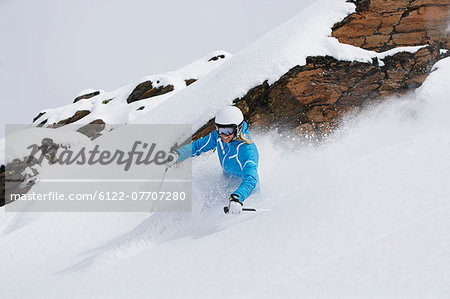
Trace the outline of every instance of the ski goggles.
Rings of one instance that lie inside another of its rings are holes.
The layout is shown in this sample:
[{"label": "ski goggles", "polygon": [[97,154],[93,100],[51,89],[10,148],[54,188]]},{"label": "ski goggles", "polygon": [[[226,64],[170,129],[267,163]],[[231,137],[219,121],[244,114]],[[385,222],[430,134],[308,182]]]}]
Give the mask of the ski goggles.
[{"label": "ski goggles", "polygon": [[218,135],[224,135],[229,136],[235,133],[235,127],[220,127],[216,126],[216,128]]}]

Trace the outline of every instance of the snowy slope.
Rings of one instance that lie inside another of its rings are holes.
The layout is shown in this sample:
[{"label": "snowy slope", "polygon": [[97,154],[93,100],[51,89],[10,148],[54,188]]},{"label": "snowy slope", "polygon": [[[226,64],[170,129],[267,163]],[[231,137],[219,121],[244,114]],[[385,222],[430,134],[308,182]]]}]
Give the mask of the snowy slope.
[{"label": "snowy slope", "polygon": [[435,71],[416,94],[385,104],[354,119],[349,119],[346,126],[333,139],[320,147],[297,146],[296,152],[291,150],[295,143],[280,139],[275,134],[255,137],[261,156],[261,175],[264,186],[263,195],[252,205],[267,207],[272,211],[232,217],[221,214],[222,202],[213,202],[220,186],[215,155],[209,155],[196,159],[194,165],[196,208],[192,214],[126,214],[31,214],[13,215],[2,213],[1,259],[3,279],[0,283],[3,290],[12,296],[58,297],[67,294],[72,296],[145,297],[159,298],[163,296],[188,298],[209,297],[274,297],[343,296],[444,297],[449,293],[450,261],[448,228],[450,224],[449,188],[450,160],[448,149],[450,144],[449,119],[444,115],[450,107],[447,98],[449,86],[441,83],[450,75],[450,57],[439,62]]},{"label": "snowy slope", "polygon": [[[192,213],[179,214],[111,213],[6,213],[0,208],[0,250],[4,253],[0,258],[0,289],[10,297],[152,297],[214,298],[237,297],[262,298],[335,296],[446,297],[450,292],[449,211],[450,143],[450,121],[447,117],[450,69],[450,57],[436,64],[436,69],[415,94],[389,102],[348,121],[329,141],[320,146],[309,146],[272,134],[253,136],[261,156],[260,174],[263,188],[261,195],[247,201],[246,205],[271,209],[267,212],[250,213],[234,217],[223,214],[221,210],[229,193],[223,185],[215,153],[204,155],[194,160],[194,204]],[[327,36],[332,24],[351,12],[354,6],[344,1],[318,1],[308,10],[268,34],[187,89],[182,90],[159,106],[138,118],[135,122],[194,122],[194,129],[212,116],[216,110],[250,87],[267,79],[273,80],[307,56],[328,53],[343,59],[368,59],[376,54],[340,44]],[[302,35],[308,42],[297,44]]]}]

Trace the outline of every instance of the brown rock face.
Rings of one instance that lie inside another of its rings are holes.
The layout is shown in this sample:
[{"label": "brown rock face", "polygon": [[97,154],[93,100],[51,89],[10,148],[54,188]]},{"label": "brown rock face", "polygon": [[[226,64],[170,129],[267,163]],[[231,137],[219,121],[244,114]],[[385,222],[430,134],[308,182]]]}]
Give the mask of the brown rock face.
[{"label": "brown rock face", "polygon": [[101,119],[97,119],[82,127],[77,130],[79,132],[85,135],[91,139],[92,140],[96,139],[102,135],[100,132],[104,130],[105,126],[105,122]]},{"label": "brown rock face", "polygon": [[[432,65],[441,58],[438,47],[429,46],[414,53],[399,53],[383,60],[386,65],[380,66],[375,62],[371,64],[369,63],[338,61],[330,57],[308,57],[306,66],[297,66],[292,69],[266,91],[265,89],[260,96],[248,95],[236,101],[237,105],[244,107],[244,111],[248,110],[246,117],[253,123],[262,126],[273,124],[280,124],[287,129],[293,129],[305,124],[310,124],[318,133],[336,127],[342,115],[351,110],[358,110],[367,105],[393,95],[401,95],[420,86],[431,70]],[[266,104],[255,106],[254,99],[261,100]]]},{"label": "brown rock face", "polygon": [[188,86],[193,83],[197,81],[197,79],[196,79],[190,78],[192,79],[188,79],[184,80],[186,84],[186,86]]},{"label": "brown rock face", "polygon": [[127,104],[137,101],[152,97],[161,95],[174,90],[174,86],[172,85],[163,86],[157,87],[153,87],[153,85],[152,81],[146,81],[142,83],[136,86],[136,87],[127,99]]},{"label": "brown rock face", "polygon": [[[337,127],[341,116],[352,110],[357,111],[366,106],[380,101],[392,95],[402,95],[420,86],[428,75],[434,63],[443,58],[445,54],[440,54],[439,47],[431,45],[414,53],[402,52],[390,57],[385,57],[383,66],[378,65],[377,61],[370,63],[340,61],[330,57],[308,57],[306,65],[293,68],[272,85],[264,83],[251,89],[244,97],[235,100],[234,103],[242,110],[247,121],[258,128],[265,129],[275,126],[280,129],[302,134],[319,136]],[[193,140],[206,135],[214,129],[214,123],[211,119],[207,124],[200,129],[193,137]]]},{"label": "brown rock face", "polygon": [[357,6],[357,12],[350,15],[341,22],[334,25],[332,36],[336,37],[340,42],[349,44],[366,49],[380,52],[402,46],[410,46],[423,45],[429,43],[436,43],[445,48],[449,49],[449,36],[448,23],[450,19],[450,0],[357,0],[353,1]]},{"label": "brown rock face", "polygon": [[75,122],[90,114],[90,111],[88,110],[79,110],[72,116],[66,119],[60,121],[55,125],[52,127],[57,127]]},{"label": "brown rock face", "polygon": [[73,103],[75,103],[79,101],[84,99],[88,99],[95,96],[100,94],[100,91],[96,91],[91,93],[83,95],[82,95],[74,99]]}]

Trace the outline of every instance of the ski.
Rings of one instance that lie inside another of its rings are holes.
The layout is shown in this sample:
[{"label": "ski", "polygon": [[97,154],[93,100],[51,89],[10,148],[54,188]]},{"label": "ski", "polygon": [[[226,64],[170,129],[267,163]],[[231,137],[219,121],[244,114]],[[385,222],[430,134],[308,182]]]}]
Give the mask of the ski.
[{"label": "ski", "polygon": [[[247,208],[243,208],[242,211],[247,212],[265,211],[271,211],[268,209],[263,209]],[[227,214],[228,214],[228,210],[229,210],[227,206],[226,206],[222,209],[224,209],[224,213]]]}]

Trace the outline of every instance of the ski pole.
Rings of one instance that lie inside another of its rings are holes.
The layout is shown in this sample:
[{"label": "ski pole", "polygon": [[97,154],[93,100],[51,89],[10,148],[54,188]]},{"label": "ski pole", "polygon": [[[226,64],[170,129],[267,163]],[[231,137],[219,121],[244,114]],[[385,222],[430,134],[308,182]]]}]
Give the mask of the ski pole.
[{"label": "ski pole", "polygon": [[[158,195],[160,191],[166,175],[169,167],[167,166],[166,166],[164,174],[161,182],[158,189]],[[168,162],[172,162],[174,158],[172,157],[174,156],[169,155],[167,159],[166,163]]]},{"label": "ski pole", "polygon": [[159,186],[157,194],[159,194],[160,191],[165,179],[168,169],[168,167],[166,167],[162,180]]},{"label": "ski pole", "polygon": [[[164,172],[164,174],[161,181],[160,185],[159,185],[157,194],[159,194],[160,191],[164,182],[168,169],[168,168],[167,166]],[[149,211],[149,212],[153,212],[153,210],[155,203],[156,202],[152,201],[152,206]]]}]

